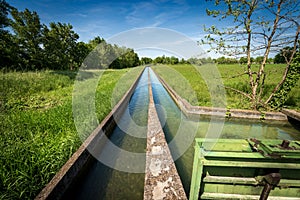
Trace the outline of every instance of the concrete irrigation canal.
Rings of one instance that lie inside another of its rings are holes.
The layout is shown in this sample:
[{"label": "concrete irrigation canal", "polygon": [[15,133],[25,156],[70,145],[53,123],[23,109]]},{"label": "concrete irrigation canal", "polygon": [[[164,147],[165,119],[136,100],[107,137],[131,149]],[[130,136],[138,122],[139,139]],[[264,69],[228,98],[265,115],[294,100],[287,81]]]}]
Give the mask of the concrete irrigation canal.
[{"label": "concrete irrigation canal", "polygon": [[[194,107],[190,105],[162,80],[150,67],[146,67],[139,77],[111,112],[99,125],[35,199],[150,199],[187,199],[191,197],[197,199],[201,197],[201,192],[206,195],[206,199],[223,198],[217,191],[230,192],[225,190],[231,180],[231,188],[240,185],[239,181],[246,179],[242,177],[237,178],[236,173],[229,173],[226,163],[227,156],[223,156],[221,170],[209,165],[209,170],[195,165],[193,173],[193,160],[202,163],[194,155],[194,144],[197,156],[206,149],[200,149],[198,142],[187,145],[189,141],[194,141],[194,137],[205,138],[207,130],[211,127],[218,126],[222,123],[204,116],[214,114],[225,117],[226,109],[217,109]],[[254,112],[244,114],[245,111],[233,110],[231,114],[239,120],[229,120],[225,122],[220,138],[229,138],[240,144],[242,151],[249,142],[243,140],[252,136],[259,139],[300,140],[300,131],[295,129],[288,123],[286,115],[279,113],[267,113],[265,117],[278,120],[268,123],[257,120],[262,115]],[[237,194],[231,198],[229,193],[225,198],[234,199],[258,199],[262,189],[257,186],[264,187],[263,178],[265,174],[261,170],[258,174],[263,181],[244,185],[238,189],[244,196]],[[300,155],[293,153],[293,163],[290,159],[284,160],[285,170],[290,169],[294,176],[299,179]],[[291,188],[293,197],[288,199],[300,199],[300,182],[289,176],[288,178],[282,177],[287,184],[280,187]],[[202,179],[193,174],[201,174],[204,180],[212,177],[217,180],[217,184],[201,184]],[[215,176],[208,176],[208,172],[212,174],[224,170],[231,176],[227,180],[222,172],[219,178]],[[300,142],[294,142],[292,147],[285,148],[285,150],[300,151]],[[251,174],[257,175],[253,163],[250,174],[247,169],[238,169],[239,172],[243,171],[247,175]],[[115,146],[122,149],[115,154],[109,154]],[[264,193],[266,199],[271,190],[278,186],[273,184],[268,194]],[[240,119],[250,115],[251,121]],[[280,199],[284,199],[286,194],[281,192]],[[254,151],[250,144],[246,151]],[[131,157],[125,156],[126,152],[132,152]],[[256,191],[255,196],[251,197],[251,191]],[[277,169],[281,168],[280,163],[277,162]],[[234,155],[232,148],[229,155]],[[123,166],[128,170],[121,170]],[[255,181],[248,176],[248,180]],[[265,156],[258,155],[259,159]],[[235,171],[239,166],[234,166]],[[285,171],[281,174],[289,174]],[[220,182],[224,179],[225,183]]]}]

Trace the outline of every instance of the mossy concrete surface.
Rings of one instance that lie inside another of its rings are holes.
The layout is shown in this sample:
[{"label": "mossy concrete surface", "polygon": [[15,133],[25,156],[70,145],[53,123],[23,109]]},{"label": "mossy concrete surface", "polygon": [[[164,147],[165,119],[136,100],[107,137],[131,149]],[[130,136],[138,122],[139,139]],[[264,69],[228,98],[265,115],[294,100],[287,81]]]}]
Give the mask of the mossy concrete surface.
[{"label": "mossy concrete surface", "polygon": [[177,171],[162,129],[156,110],[153,98],[151,84],[149,80],[149,97],[148,122],[147,141],[146,164],[145,184],[144,189],[144,199],[147,200],[175,199],[187,199],[183,186]]}]

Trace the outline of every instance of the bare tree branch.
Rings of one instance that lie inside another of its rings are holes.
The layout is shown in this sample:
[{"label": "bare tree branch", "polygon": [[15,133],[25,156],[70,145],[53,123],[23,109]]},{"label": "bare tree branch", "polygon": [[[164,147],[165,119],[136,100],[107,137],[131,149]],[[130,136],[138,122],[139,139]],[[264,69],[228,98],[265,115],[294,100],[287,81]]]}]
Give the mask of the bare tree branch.
[{"label": "bare tree branch", "polygon": [[252,99],[252,97],[248,94],[237,89],[230,87],[226,86],[222,86],[226,89],[229,89],[237,93],[241,94],[246,97],[250,99],[251,101]]}]

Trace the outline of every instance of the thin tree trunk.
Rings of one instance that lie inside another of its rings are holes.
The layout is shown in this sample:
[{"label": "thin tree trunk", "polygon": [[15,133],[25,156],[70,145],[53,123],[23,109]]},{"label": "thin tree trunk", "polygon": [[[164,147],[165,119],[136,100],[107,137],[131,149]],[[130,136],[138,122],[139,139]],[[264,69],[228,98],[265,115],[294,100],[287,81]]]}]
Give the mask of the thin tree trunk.
[{"label": "thin tree trunk", "polygon": [[[283,2],[283,0],[281,0],[278,4],[276,15],[276,18],[275,18],[272,31],[269,37],[268,36],[267,46],[266,50],[264,54],[263,60],[261,64],[258,72],[257,75],[254,86],[253,85],[252,91],[256,94],[258,86],[259,86],[261,79],[261,77],[264,72],[266,62],[270,51],[273,38],[274,34],[275,35],[278,24],[280,18],[281,6]],[[265,83],[262,83],[261,86],[261,90],[263,90],[264,86],[262,85]],[[261,98],[259,95],[258,99],[258,103],[259,102]],[[258,93],[262,94],[262,91],[261,91]]]}]

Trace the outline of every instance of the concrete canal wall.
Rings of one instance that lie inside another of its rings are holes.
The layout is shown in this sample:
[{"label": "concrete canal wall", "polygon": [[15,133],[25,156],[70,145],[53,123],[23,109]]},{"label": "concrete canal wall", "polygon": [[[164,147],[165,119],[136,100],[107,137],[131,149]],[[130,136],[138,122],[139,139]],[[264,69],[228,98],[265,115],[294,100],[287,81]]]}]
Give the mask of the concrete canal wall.
[{"label": "concrete canal wall", "polygon": [[275,120],[286,121],[288,117],[284,114],[280,112],[262,112],[250,110],[234,109],[218,108],[210,107],[198,106],[194,106],[192,105],[183,98],[176,93],[174,89],[169,86],[158,74],[159,79],[165,88],[169,93],[175,102],[182,111],[184,113],[189,117],[197,116],[201,115],[225,117],[237,118],[252,119],[256,119],[261,120],[259,119],[270,120]]},{"label": "concrete canal wall", "polygon": [[300,121],[300,113],[294,110],[286,109],[282,109],[282,111],[281,112],[291,118],[298,121],[299,123]]}]

